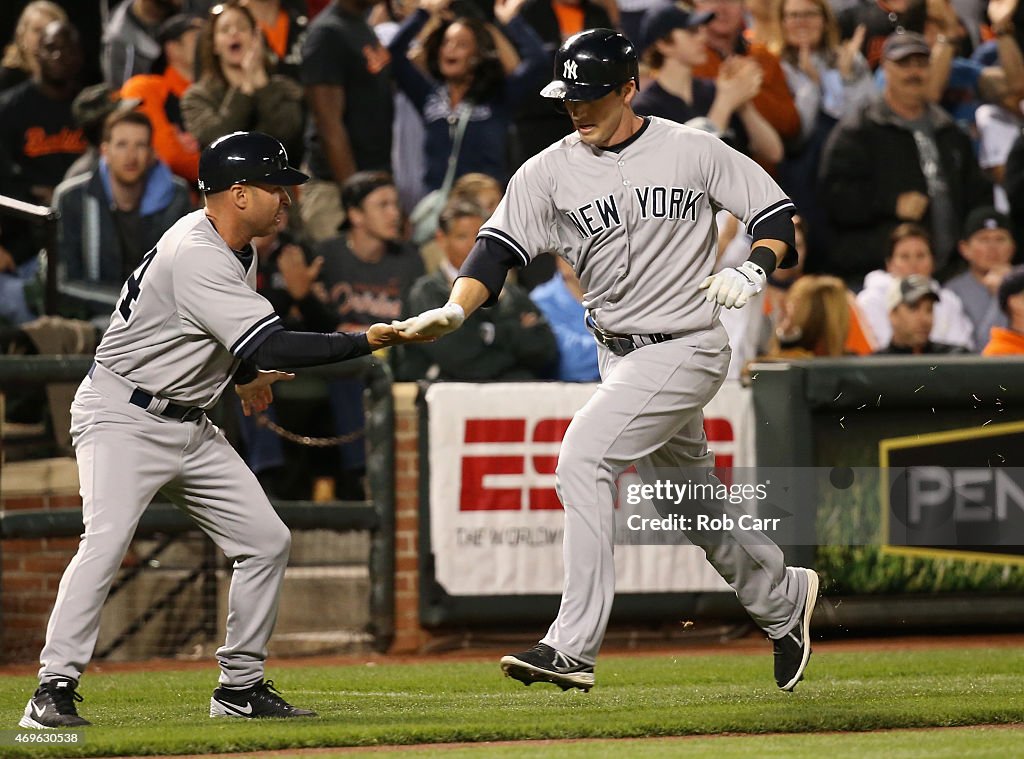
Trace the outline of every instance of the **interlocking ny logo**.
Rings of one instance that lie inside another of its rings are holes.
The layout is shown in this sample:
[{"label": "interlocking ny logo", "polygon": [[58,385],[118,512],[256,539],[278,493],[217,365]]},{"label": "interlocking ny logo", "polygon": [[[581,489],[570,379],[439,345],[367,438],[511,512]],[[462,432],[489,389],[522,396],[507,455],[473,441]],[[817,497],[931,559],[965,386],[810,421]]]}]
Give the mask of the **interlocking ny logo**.
[{"label": "interlocking ny logo", "polygon": [[572,60],[567,60],[564,62],[563,73],[563,78],[575,80],[577,77],[577,63]]}]

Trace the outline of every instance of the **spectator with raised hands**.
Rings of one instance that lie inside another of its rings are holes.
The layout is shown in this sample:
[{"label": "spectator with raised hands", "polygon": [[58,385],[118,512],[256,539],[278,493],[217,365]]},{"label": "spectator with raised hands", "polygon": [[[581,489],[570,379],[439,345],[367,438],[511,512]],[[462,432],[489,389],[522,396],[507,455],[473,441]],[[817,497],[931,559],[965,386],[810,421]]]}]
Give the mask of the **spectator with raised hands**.
[{"label": "spectator with raised hands", "polygon": [[744,34],[745,28],[744,0],[697,0],[695,6],[698,11],[712,11],[715,17],[707,25],[707,38],[708,59],[703,63],[694,67],[694,75],[707,78],[716,78],[720,68],[728,59],[735,56],[752,60],[760,67],[763,77],[760,89],[753,100],[754,106],[786,142],[800,135],[800,119],[777,57],[761,42],[747,40]]},{"label": "spectator with raised hands", "polygon": [[812,249],[825,250],[828,244],[824,214],[817,192],[816,182],[822,150],[831,130],[845,113],[854,112],[874,96],[875,86],[867,63],[860,50],[867,29],[862,25],[857,27],[850,39],[840,42],[838,25],[827,0],[781,0],[775,7],[777,37],[767,41],[768,49],[779,56],[788,87],[793,93],[801,124],[800,136],[788,142],[786,157],[780,164],[777,177],[780,184],[801,210]]},{"label": "spectator with raised hands", "polygon": [[829,4],[824,0],[782,0],[776,7],[779,36],[767,44],[779,57],[801,118],[801,140],[806,143],[821,126],[822,113],[830,119],[825,125],[826,131],[847,112],[854,110],[874,95],[875,89],[867,62],[860,51],[867,29],[862,24],[856,28],[852,37],[840,43],[838,26]]},{"label": "spectator with raised hands", "polygon": [[262,35],[252,13],[242,0],[228,0],[212,8],[199,42],[200,77],[186,92],[181,104],[186,128],[204,147],[223,135],[238,131],[260,131],[276,137],[291,152],[298,155],[303,124],[302,87],[287,77],[271,73]]},{"label": "spectator with raised hands", "polygon": [[[464,131],[456,161],[455,177],[471,172],[482,172],[504,183],[508,179],[507,136],[514,109],[545,76],[549,59],[537,33],[517,15],[525,0],[495,0],[494,15],[500,29],[514,44],[521,58],[519,66],[509,75],[505,74],[498,56],[492,29],[479,17],[471,15],[454,16],[449,0],[421,0],[419,9],[405,20],[389,46],[396,81],[423,117],[426,129],[425,150],[427,156],[425,186],[429,190],[441,189],[455,144],[456,132]],[[410,44],[432,17],[440,22],[423,42],[427,75],[407,58]]]},{"label": "spectator with raised hands", "polygon": [[662,117],[685,123],[695,118],[707,116],[719,134],[725,136],[730,145],[766,165],[774,165],[783,158],[783,146],[778,133],[756,109],[752,102],[762,88],[763,72],[754,60],[734,56],[723,63],[715,81],[693,77],[693,67],[707,61],[706,26],[715,14],[708,12],[696,13],[671,5],[665,5],[649,12],[643,23],[641,36],[644,60],[655,72],[655,81],[636,97],[633,108],[637,114]]}]

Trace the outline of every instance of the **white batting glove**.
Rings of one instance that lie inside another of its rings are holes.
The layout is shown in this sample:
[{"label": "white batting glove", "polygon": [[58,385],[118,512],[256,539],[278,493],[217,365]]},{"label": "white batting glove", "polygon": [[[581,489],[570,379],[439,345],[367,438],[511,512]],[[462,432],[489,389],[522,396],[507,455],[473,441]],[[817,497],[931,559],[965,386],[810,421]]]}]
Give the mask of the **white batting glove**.
[{"label": "white batting glove", "polygon": [[442,307],[428,310],[415,317],[400,321],[394,321],[390,324],[402,333],[430,337],[439,337],[451,333],[460,327],[465,320],[465,311],[459,304],[449,302]]},{"label": "white batting glove", "polygon": [[707,290],[706,297],[707,302],[715,302],[727,308],[739,308],[743,306],[755,295],[761,292],[768,276],[761,267],[751,261],[747,261],[737,268],[726,268],[706,278],[698,288]]}]

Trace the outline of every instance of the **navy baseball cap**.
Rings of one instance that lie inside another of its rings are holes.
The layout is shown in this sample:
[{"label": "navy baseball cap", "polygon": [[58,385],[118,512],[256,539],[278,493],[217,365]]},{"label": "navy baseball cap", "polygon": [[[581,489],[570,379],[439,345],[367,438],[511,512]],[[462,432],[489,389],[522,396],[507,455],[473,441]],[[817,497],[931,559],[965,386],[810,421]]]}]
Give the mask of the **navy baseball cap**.
[{"label": "navy baseball cap", "polygon": [[208,194],[220,192],[229,188],[233,185],[253,182],[283,186],[303,185],[310,178],[306,174],[290,166],[285,148],[275,137],[259,132],[236,132],[218,138],[202,151],[199,162],[199,189]]},{"label": "navy baseball cap", "polygon": [[644,51],[658,40],[664,38],[675,29],[694,29],[706,24],[714,18],[714,11],[699,12],[685,9],[674,4],[665,4],[650,8],[644,15],[640,29],[640,50]]},{"label": "navy baseball cap", "polygon": [[962,238],[960,239],[967,240],[978,231],[1000,229],[1007,231],[1011,230],[1011,224],[1008,216],[998,211],[992,206],[981,206],[972,210],[966,218]]}]

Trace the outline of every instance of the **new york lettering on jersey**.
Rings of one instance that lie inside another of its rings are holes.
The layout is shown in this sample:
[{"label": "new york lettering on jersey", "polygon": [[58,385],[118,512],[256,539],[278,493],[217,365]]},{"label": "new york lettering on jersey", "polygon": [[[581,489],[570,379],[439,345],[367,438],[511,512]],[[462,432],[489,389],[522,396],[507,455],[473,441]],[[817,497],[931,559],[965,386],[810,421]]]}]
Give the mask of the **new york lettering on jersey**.
[{"label": "new york lettering on jersey", "polygon": [[[698,203],[706,195],[705,191],[692,188],[656,186],[634,187],[631,199],[636,202],[642,220],[661,219],[696,222]],[[613,193],[605,197],[596,198],[589,202],[574,209],[564,212],[583,238],[591,237],[608,228],[620,225],[622,218]]]}]

